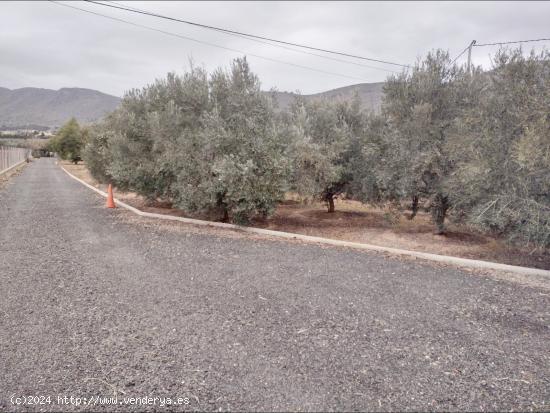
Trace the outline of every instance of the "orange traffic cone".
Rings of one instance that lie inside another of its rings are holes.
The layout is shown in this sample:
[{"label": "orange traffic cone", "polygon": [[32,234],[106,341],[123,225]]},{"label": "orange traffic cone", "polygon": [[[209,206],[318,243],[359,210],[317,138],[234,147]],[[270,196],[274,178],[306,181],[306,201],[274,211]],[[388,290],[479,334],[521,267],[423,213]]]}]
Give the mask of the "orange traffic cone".
[{"label": "orange traffic cone", "polygon": [[113,185],[109,184],[108,189],[108,193],[106,207],[109,208],[116,208],[116,206],[114,202],[112,186]]}]

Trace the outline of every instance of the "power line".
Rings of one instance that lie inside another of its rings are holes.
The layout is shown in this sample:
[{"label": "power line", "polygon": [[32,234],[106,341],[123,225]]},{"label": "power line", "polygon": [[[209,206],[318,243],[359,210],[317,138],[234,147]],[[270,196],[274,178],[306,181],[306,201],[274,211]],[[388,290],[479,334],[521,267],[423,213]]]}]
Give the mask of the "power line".
[{"label": "power line", "polygon": [[[267,45],[291,51],[296,53],[300,53],[334,61],[366,68],[388,72],[393,73],[399,73],[397,71],[378,67],[372,66],[350,61],[314,53],[303,50],[296,49],[282,45],[278,44],[270,43],[270,42],[248,37],[247,36],[233,33],[225,33],[223,30],[213,29],[215,31],[230,35],[258,43]],[[127,7],[135,11],[148,13],[147,11],[133,7]],[[125,6],[114,1],[110,2],[118,5]],[[98,5],[102,3],[98,3],[92,2]]]},{"label": "power line", "polygon": [[451,65],[455,63],[458,58],[460,58],[465,52],[469,50],[470,46],[469,46],[465,48],[460,54],[455,57],[451,63]]},{"label": "power line", "polygon": [[367,82],[367,80],[365,79],[324,70],[301,65],[250,53],[244,51],[223,46],[196,39],[148,26],[136,23],[122,19],[110,16],[62,3],[52,0],[48,0],[52,3],[61,6],[70,8],[123,23],[168,35],[190,41],[238,53],[278,63],[292,66],[321,73]]},{"label": "power line", "polygon": [[542,38],[538,39],[524,40],[515,41],[499,42],[491,43],[479,44],[475,44],[474,47],[490,46],[499,45],[511,44],[524,43],[534,42],[545,41],[550,41],[550,38]]},{"label": "power line", "polygon": [[217,31],[227,33],[273,42],[317,51],[365,60],[403,67],[408,67],[410,66],[393,62],[370,58],[365,57],[342,52],[334,51],[296,43],[284,41],[266,37],[241,32],[217,27],[194,22],[158,14],[142,10],[105,3],[101,3],[93,0],[84,0],[84,1],[98,5],[146,15],[159,18],[178,22]]}]

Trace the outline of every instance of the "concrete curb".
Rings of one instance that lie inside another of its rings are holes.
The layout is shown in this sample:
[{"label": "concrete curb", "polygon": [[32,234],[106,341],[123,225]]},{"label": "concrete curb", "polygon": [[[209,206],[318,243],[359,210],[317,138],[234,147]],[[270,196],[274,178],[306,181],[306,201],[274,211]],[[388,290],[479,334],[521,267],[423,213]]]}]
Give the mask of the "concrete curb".
[{"label": "concrete curb", "polygon": [[26,160],[23,160],[18,163],[8,168],[3,170],[4,171],[0,171],[0,176],[4,174],[17,167],[26,162]]},{"label": "concrete curb", "polygon": [[[497,270],[525,275],[536,275],[550,277],[550,271],[540,269],[516,266],[491,262],[413,251],[373,245],[298,234],[237,225],[200,220],[175,216],[144,212],[121,201],[115,198],[115,202],[122,207],[140,216],[158,219],[177,221],[189,224],[236,230],[247,233],[257,234],[324,244],[329,245],[382,252],[399,255],[408,256],[469,268]],[[106,198],[107,194],[73,175],[62,166],[62,170],[67,173],[70,177]]]}]

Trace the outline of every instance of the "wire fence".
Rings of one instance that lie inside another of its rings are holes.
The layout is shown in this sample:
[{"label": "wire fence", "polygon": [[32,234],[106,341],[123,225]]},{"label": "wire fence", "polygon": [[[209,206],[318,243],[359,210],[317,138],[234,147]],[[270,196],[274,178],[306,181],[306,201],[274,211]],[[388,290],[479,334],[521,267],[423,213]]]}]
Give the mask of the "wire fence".
[{"label": "wire fence", "polygon": [[0,146],[0,175],[8,169],[17,164],[25,160],[29,155],[29,150],[25,148],[20,148]]}]

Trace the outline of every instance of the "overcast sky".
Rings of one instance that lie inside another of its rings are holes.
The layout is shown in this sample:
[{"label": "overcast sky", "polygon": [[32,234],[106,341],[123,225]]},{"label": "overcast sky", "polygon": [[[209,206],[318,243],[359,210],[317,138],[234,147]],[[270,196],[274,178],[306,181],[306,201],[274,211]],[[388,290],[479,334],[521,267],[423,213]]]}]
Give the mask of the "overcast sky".
[{"label": "overcast sky", "polygon": [[[171,71],[182,72],[187,66],[190,57],[209,71],[220,66],[227,66],[233,58],[246,54],[254,72],[259,75],[263,88],[313,93],[357,83],[383,81],[390,72],[384,70],[399,70],[400,67],[333,56],[340,59],[380,68],[376,69],[333,61],[195,27],[82,2],[69,2],[65,4],[145,25],[243,52],[235,52],[163,34],[47,2],[17,2],[1,1],[0,9],[0,86],[9,88],[32,87],[52,88],[71,87],[89,88],[120,96],[128,89],[143,86]],[[474,39],[481,43],[550,37],[550,2],[519,2],[379,2],[118,2],[136,8],[210,25],[392,62],[409,64],[432,49],[441,48],[448,50],[454,58]],[[478,47],[473,50],[473,62],[487,67],[497,47]],[[329,74],[263,59],[250,54],[333,73]],[[549,46],[550,42],[527,44],[525,48]],[[466,54],[459,60],[465,61]]]}]

